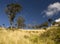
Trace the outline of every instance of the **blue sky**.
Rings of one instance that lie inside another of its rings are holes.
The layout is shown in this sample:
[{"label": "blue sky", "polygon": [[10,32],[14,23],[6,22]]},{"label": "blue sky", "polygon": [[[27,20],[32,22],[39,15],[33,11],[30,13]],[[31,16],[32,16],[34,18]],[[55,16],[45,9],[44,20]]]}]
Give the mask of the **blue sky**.
[{"label": "blue sky", "polygon": [[[27,24],[33,24],[31,25],[36,24],[40,24],[46,21],[47,21],[48,18],[51,18],[56,19],[60,17],[60,12],[59,14],[60,10],[58,12],[58,8],[57,8],[57,12],[56,14],[56,9],[52,8],[55,10],[52,11],[51,9],[51,12],[49,6],[52,5],[53,7],[56,2],[57,4],[58,2],[57,6],[58,5],[58,7],[60,7],[60,5],[59,6],[58,4],[59,4],[60,4],[60,1],[60,0],[0,0],[0,25],[5,24],[7,26],[11,25],[9,23],[9,19],[6,13],[5,12],[5,8],[7,4],[12,3],[17,3],[21,4],[23,8],[21,12],[17,14],[15,19],[19,16],[23,16],[24,17],[26,21],[24,22]],[[53,12],[53,13],[52,14],[52,12]]]}]

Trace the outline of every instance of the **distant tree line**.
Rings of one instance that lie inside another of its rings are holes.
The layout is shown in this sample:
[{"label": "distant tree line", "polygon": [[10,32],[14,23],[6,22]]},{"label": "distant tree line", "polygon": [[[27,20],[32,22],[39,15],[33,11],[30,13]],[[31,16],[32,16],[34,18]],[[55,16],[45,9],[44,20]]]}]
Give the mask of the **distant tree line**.
[{"label": "distant tree line", "polygon": [[56,26],[54,25],[59,26],[60,26],[60,22],[55,22],[53,19],[49,18],[48,21],[45,22],[41,24],[32,26],[32,28],[37,29],[44,28],[44,29],[48,27],[49,27],[49,22],[50,24],[50,26]]}]

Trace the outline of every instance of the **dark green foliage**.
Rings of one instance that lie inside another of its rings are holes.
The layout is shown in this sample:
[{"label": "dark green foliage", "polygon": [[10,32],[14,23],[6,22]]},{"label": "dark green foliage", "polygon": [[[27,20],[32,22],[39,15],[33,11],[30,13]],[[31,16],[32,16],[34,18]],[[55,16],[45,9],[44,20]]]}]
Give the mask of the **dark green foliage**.
[{"label": "dark green foliage", "polygon": [[48,22],[47,21],[45,22],[44,23],[32,26],[33,29],[38,29],[42,28],[46,29],[48,26]]},{"label": "dark green foliage", "polygon": [[26,35],[24,35],[24,39],[25,37],[26,39],[30,37]]},{"label": "dark green foliage", "polygon": [[39,39],[37,35],[31,35],[30,41],[34,43],[33,44],[35,44],[35,43],[38,44],[38,39]]},{"label": "dark green foliage", "polygon": [[3,24],[3,27],[5,27],[5,24]]},{"label": "dark green foliage", "polygon": [[14,19],[17,13],[17,12],[21,11],[22,8],[21,5],[17,4],[18,3],[14,4],[16,3],[10,3],[12,4],[8,4],[6,8],[7,9],[5,9],[9,19],[11,25],[12,27],[13,21]]},{"label": "dark green foliage", "polygon": [[48,20],[49,24],[50,23],[53,21],[50,17]]},{"label": "dark green foliage", "polygon": [[24,24],[25,20],[23,17],[19,16],[17,20],[17,24],[18,28],[23,28],[27,25]]},{"label": "dark green foliage", "polygon": [[52,25],[57,25],[57,23],[59,27],[60,26],[60,22],[53,22]]},{"label": "dark green foliage", "polygon": [[[46,42],[50,44],[52,43],[53,40],[54,44],[60,44],[60,27],[55,27],[48,30],[42,34],[41,34],[39,38],[40,38],[40,40],[43,40],[44,41],[44,40],[47,40],[45,41]],[[50,42],[50,43],[49,42]]]},{"label": "dark green foliage", "polygon": [[57,22],[53,22],[52,25],[55,25],[56,23]]},{"label": "dark green foliage", "polygon": [[16,13],[20,11],[21,11],[22,8],[20,4],[14,3],[10,3],[12,4],[8,4],[6,9],[6,13],[10,15],[12,13]]},{"label": "dark green foliage", "polygon": [[45,22],[38,27],[40,27],[46,29],[48,26],[48,22]]}]

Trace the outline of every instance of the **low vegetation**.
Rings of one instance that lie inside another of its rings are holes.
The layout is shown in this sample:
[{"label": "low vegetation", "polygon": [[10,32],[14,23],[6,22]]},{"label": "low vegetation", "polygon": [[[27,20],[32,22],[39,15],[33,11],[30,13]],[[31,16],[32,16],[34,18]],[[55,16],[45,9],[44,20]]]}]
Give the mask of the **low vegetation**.
[{"label": "low vegetation", "polygon": [[49,27],[49,30],[48,27],[45,31],[44,29],[40,30],[22,30],[24,29],[20,30],[22,29],[14,30],[14,31],[9,29],[9,30],[2,28],[4,29],[0,28],[0,44],[60,44],[60,27],[56,27],[52,26],[54,27]]}]

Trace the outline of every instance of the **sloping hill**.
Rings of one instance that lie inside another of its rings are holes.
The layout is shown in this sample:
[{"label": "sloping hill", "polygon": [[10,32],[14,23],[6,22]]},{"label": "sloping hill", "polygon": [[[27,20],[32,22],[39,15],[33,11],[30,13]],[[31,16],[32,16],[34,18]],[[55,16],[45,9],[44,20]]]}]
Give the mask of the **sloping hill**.
[{"label": "sloping hill", "polygon": [[58,27],[52,26],[54,27],[50,27],[50,28],[45,31],[47,32],[44,32],[44,33],[40,35],[39,40],[42,44],[60,44],[60,27]]}]

